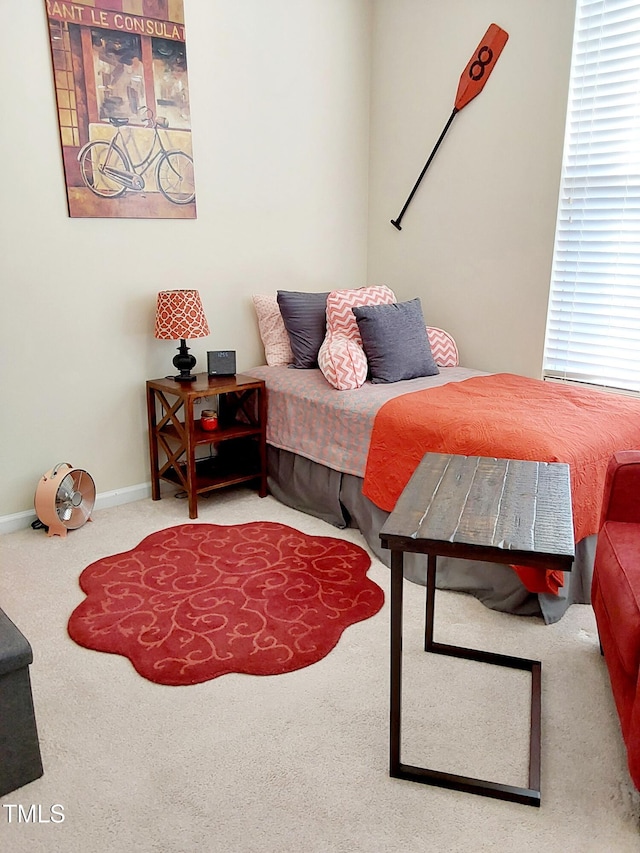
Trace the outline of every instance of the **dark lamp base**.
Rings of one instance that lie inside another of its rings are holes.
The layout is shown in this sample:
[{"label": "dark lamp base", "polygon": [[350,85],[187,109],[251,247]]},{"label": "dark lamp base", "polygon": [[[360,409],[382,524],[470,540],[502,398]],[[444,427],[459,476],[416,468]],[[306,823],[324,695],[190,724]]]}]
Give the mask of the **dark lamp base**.
[{"label": "dark lamp base", "polygon": [[176,381],[183,382],[191,382],[196,380],[196,376],[190,372],[196,364],[196,358],[189,353],[189,349],[186,345],[186,342],[183,338],[178,349],[178,353],[173,359],[173,366],[181,372],[172,378]]}]

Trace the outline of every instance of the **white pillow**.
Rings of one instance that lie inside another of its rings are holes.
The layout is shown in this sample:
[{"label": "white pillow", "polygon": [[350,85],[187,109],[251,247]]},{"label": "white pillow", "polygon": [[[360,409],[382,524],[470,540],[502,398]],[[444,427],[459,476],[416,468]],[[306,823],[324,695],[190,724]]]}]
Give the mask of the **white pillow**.
[{"label": "white pillow", "polygon": [[294,359],[290,344],[290,340],[283,321],[276,295],[263,295],[259,294],[252,297],[257,317],[260,334],[264,349],[267,366],[283,366],[293,363]]}]

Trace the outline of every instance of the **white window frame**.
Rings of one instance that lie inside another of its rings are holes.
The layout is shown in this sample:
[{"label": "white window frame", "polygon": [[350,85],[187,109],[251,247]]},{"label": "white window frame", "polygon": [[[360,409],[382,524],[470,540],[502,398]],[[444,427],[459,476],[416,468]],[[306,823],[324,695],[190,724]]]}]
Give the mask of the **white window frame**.
[{"label": "white window frame", "polygon": [[579,382],[640,393],[640,3],[635,0],[577,0],[576,17],[562,172],[542,374],[547,378]]}]

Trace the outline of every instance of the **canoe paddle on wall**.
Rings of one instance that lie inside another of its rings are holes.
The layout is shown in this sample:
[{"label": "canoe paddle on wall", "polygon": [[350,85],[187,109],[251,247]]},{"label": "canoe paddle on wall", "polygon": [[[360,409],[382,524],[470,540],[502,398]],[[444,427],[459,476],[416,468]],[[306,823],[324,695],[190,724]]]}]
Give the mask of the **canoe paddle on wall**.
[{"label": "canoe paddle on wall", "polygon": [[401,230],[401,221],[414,195],[455,117],[462,109],[482,91],[509,37],[508,33],[495,24],[491,24],[463,72],[460,78],[453,110],[451,115],[429,157],[398,217],[390,222],[396,229]]}]

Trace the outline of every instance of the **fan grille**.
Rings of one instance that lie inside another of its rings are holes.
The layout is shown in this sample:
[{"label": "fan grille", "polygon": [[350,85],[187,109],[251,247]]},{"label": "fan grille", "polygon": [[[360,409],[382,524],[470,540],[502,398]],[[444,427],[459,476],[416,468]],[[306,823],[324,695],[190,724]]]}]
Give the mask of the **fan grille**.
[{"label": "fan grille", "polygon": [[84,471],[80,469],[75,469],[64,477],[58,488],[55,501],[58,518],[63,522],[68,529],[75,529],[81,526],[88,520],[95,501],[95,489],[92,478]]}]

